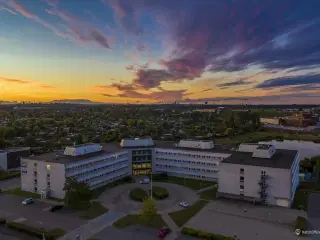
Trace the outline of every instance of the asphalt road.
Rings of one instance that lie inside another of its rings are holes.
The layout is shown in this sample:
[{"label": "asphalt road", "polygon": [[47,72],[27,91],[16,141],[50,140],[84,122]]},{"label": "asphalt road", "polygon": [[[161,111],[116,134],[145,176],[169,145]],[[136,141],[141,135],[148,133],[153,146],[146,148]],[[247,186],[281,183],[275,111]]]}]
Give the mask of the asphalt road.
[{"label": "asphalt road", "polygon": [[20,177],[16,178],[15,178],[3,181],[0,181],[0,189],[3,190],[8,190],[13,188],[20,187],[21,183]]},{"label": "asphalt road", "polygon": [[25,199],[22,197],[14,196],[12,195],[0,194],[0,215],[5,216],[8,220],[12,221],[17,220],[22,221],[29,225],[37,227],[50,228],[60,228],[69,231],[74,229],[86,223],[87,221],[80,218],[81,212],[75,212],[71,210],[65,209],[53,213],[48,211],[48,208],[52,205],[37,201],[33,204],[25,205],[20,204]]}]

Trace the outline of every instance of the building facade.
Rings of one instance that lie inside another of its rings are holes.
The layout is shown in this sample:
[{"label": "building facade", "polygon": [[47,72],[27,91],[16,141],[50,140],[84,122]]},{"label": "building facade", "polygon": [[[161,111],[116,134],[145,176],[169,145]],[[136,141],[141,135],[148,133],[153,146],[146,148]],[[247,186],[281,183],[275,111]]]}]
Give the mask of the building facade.
[{"label": "building facade", "polygon": [[[21,184],[22,190],[58,198],[63,198],[65,193],[63,189],[66,178],[73,177],[78,181],[87,183],[92,190],[124,177],[132,175],[143,175],[163,173],[173,176],[219,182],[219,196],[236,198],[276,205],[289,206],[293,198],[296,188],[299,183],[299,159],[297,151],[283,150],[276,150],[272,145],[254,144],[240,145],[238,151],[231,150],[215,146],[212,141],[181,140],[179,143],[163,141],[154,141],[150,139],[123,139],[120,144],[116,143],[109,143],[102,146],[98,144],[86,144],[77,146],[67,147],[64,152],[43,154],[21,159]],[[269,165],[263,163],[269,160]]]},{"label": "building facade", "polygon": [[288,150],[276,149],[271,145],[247,144],[241,144],[237,152],[228,158],[221,162],[219,172],[219,183],[218,196],[223,197],[246,200],[255,203],[260,203],[272,205],[276,205],[286,207],[290,207],[293,200],[296,189],[299,183],[299,152],[294,150]]},{"label": "building facade", "polygon": [[30,155],[31,153],[29,146],[24,148],[8,148],[0,150],[0,166],[1,170],[5,171],[19,169],[20,165],[20,161],[21,157],[26,157]]}]

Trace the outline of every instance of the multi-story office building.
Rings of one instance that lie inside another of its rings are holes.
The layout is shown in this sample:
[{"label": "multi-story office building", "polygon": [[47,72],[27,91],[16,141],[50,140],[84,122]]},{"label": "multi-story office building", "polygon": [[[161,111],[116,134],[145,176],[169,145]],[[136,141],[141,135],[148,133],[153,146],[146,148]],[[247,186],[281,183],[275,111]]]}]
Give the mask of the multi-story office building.
[{"label": "multi-story office building", "polygon": [[80,182],[86,182],[91,189],[97,188],[111,182],[124,177],[131,173],[131,167],[129,164],[128,151],[123,150],[119,151],[118,145],[109,144],[103,147],[98,144],[85,144],[71,147],[67,147],[63,153],[50,153],[28,157],[21,160],[21,188],[25,191],[33,192],[48,196],[59,198],[63,198],[65,194],[63,190],[65,181],[67,177],[71,177],[75,178]]},{"label": "multi-story office building", "polygon": [[237,199],[240,199],[267,204],[287,207],[291,206],[292,201],[297,187],[299,183],[299,152],[295,150],[291,150],[275,149],[274,145],[245,144],[241,144],[238,150],[220,163],[219,175],[219,185],[218,196]]},{"label": "multi-story office building", "polygon": [[63,187],[67,177],[74,177],[80,182],[86,182],[92,190],[128,175],[144,175],[152,173],[161,173],[165,172],[169,175],[219,182],[219,196],[238,198],[285,206],[289,206],[299,182],[299,159],[297,151],[285,150],[276,150],[272,145],[260,145],[254,144],[240,145],[239,151],[234,151],[215,146],[212,141],[181,140],[179,143],[162,141],[154,141],[150,139],[124,139],[119,143],[109,143],[102,146],[98,144],[86,144],[77,146],[67,147],[64,152],[43,154],[22,159],[21,180],[22,190],[40,193],[46,196],[50,196],[60,198],[64,197]]},{"label": "multi-story office building", "polygon": [[21,157],[26,157],[30,155],[31,153],[29,146],[24,148],[10,148],[0,149],[0,169],[4,171],[19,169],[20,165],[20,161]]}]

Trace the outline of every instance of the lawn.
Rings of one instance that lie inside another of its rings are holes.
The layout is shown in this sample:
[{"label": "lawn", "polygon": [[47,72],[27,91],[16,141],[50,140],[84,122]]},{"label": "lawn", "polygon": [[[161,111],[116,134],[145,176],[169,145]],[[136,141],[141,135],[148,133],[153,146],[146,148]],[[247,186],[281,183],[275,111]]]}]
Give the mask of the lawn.
[{"label": "lawn", "polygon": [[235,136],[231,137],[218,138],[215,140],[216,144],[229,145],[237,145],[244,142],[256,142],[263,141],[278,140],[276,139],[283,140],[295,140],[308,141],[312,141],[316,142],[319,141],[319,137],[320,136],[307,133],[305,134],[302,133],[300,134],[284,132],[265,132],[259,131],[261,132],[254,132]]},{"label": "lawn", "polygon": [[168,176],[168,179],[154,180],[154,182],[165,182],[172,183],[185,186],[190,188],[194,190],[197,190],[211,186],[212,186],[217,183],[215,182],[205,181],[201,180],[191,179],[176,177],[172,176]]},{"label": "lawn", "polygon": [[16,187],[18,188],[11,189],[5,192],[12,195],[14,195],[19,196],[27,198],[33,198],[35,199],[40,198],[40,194],[29,192],[27,192],[20,189],[22,188]]},{"label": "lawn", "polygon": [[13,178],[20,177],[20,172],[0,172],[0,181],[8,180],[9,179]]},{"label": "lawn", "polygon": [[103,214],[108,212],[108,208],[107,210],[100,202],[92,202],[89,208],[85,211],[84,215],[81,216],[81,218],[88,219],[93,219]]},{"label": "lawn", "polygon": [[200,198],[206,200],[215,200],[216,198],[217,188],[214,188],[207,190],[200,193]]},{"label": "lawn", "polygon": [[302,210],[307,210],[308,200],[308,196],[310,192],[313,192],[320,193],[320,188],[317,184],[313,183],[309,183],[303,182],[304,183],[300,183],[300,184],[296,191],[292,205],[292,208]]},{"label": "lawn", "polygon": [[204,200],[199,200],[194,204],[186,208],[179,211],[169,213],[169,215],[178,226],[180,227],[184,225],[186,223],[203,208],[208,202]]},{"label": "lawn", "polygon": [[107,189],[120,185],[124,184],[128,184],[131,183],[131,182],[121,179],[119,180],[118,180],[114,182],[108,184],[104,186],[97,188],[93,190],[92,191],[92,199],[96,199],[99,198],[100,195]]},{"label": "lawn", "polygon": [[163,220],[161,216],[162,215],[155,215],[153,219],[150,221],[146,222],[140,215],[134,214],[129,214],[124,217],[120,219],[113,223],[113,226],[117,228],[125,228],[129,226],[134,224],[141,225],[154,228],[158,228],[158,229],[163,227],[167,225],[166,224]]}]

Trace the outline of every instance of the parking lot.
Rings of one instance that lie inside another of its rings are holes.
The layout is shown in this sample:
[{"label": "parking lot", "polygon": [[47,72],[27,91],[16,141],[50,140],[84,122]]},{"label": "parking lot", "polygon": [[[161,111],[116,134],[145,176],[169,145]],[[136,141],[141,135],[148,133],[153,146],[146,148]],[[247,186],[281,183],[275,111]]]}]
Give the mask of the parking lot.
[{"label": "parking lot", "polygon": [[239,204],[231,202],[216,201],[210,203],[205,207],[185,225],[188,227],[204,231],[229,236],[233,236],[235,235],[241,239],[252,240],[260,239],[261,240],[280,239],[285,240],[293,240],[297,238],[294,234],[294,220],[298,214],[295,210],[282,208],[258,206],[254,206],[247,204]]},{"label": "parking lot", "polygon": [[24,199],[23,197],[14,196],[12,195],[0,194],[0,217],[4,217],[10,221],[20,221],[31,226],[47,228],[51,229],[54,228],[60,228],[69,231],[74,229],[86,223],[87,221],[80,218],[82,213],[80,212],[67,209],[62,209],[56,212],[48,212],[49,208],[52,204],[42,202],[35,200],[36,202],[34,204],[24,205],[21,204]]},{"label": "parking lot", "polygon": [[18,187],[20,187],[20,185],[21,181],[19,177],[17,178],[15,178],[3,181],[0,181],[0,188],[2,191],[7,190]]}]

